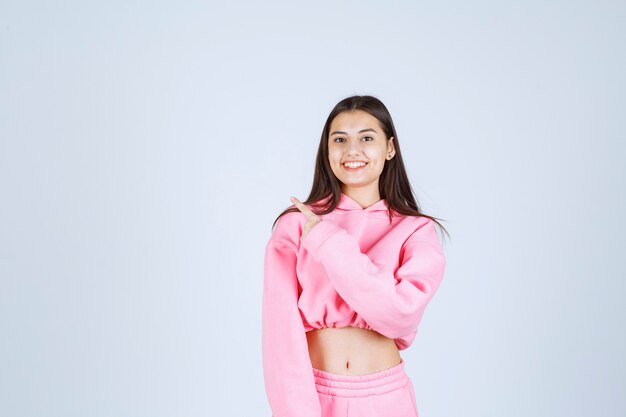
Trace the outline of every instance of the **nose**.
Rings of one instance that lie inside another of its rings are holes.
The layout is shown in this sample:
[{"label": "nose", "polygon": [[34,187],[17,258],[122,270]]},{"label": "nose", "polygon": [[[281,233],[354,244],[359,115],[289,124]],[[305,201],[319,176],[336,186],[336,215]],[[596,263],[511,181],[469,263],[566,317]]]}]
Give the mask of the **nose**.
[{"label": "nose", "polygon": [[347,153],[347,155],[351,156],[355,156],[360,154],[359,142],[357,141],[351,140],[353,141],[349,141]]}]

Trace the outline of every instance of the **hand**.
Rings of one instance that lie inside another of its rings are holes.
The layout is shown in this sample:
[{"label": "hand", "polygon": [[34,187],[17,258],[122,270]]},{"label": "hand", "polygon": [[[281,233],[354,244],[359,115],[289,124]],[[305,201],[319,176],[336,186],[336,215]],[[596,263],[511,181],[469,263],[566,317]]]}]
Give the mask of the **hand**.
[{"label": "hand", "polygon": [[305,215],[306,219],[303,229],[302,235],[300,241],[304,238],[315,225],[322,221],[322,218],[314,213],[305,205],[296,198],[292,196],[290,199],[297,208]]}]

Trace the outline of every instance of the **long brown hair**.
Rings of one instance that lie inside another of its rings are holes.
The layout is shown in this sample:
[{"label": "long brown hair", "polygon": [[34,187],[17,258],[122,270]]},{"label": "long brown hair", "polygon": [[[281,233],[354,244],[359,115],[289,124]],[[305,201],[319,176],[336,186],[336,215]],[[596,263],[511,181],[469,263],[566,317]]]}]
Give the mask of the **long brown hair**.
[{"label": "long brown hair", "polygon": [[[312,187],[308,197],[302,204],[310,205],[312,211],[318,215],[332,212],[340,201],[341,191],[341,184],[332,171],[328,158],[328,139],[330,126],[335,117],[340,113],[345,111],[360,110],[367,112],[378,120],[388,140],[392,136],[395,143],[395,156],[391,159],[386,161],[379,179],[379,189],[380,197],[385,199],[389,208],[388,212],[390,224],[393,213],[391,209],[402,215],[426,217],[434,221],[449,238],[447,230],[439,222],[439,218],[425,214],[420,209],[415,197],[405,169],[397,134],[390,114],[387,108],[378,98],[367,95],[355,95],[341,100],[330,113],[323,128],[319,144]],[[272,229],[281,216],[299,209],[293,205],[281,212],[272,225]]]}]

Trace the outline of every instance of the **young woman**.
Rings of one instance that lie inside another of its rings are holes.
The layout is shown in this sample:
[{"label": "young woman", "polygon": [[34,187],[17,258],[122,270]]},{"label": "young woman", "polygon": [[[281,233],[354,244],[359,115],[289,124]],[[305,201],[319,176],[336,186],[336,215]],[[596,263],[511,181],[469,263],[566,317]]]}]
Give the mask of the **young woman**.
[{"label": "young woman", "polygon": [[404,165],[395,128],[388,110],[380,100],[371,96],[353,96],[340,101],[331,112],[323,129],[317,155],[312,191],[304,203],[292,196],[293,205],[279,215],[265,250],[264,279],[262,310],[262,353],[265,387],[273,417],[418,417],[418,412],[412,382],[404,370],[404,361],[398,352],[412,345],[425,309],[440,285],[445,270],[445,258],[434,223],[447,232],[435,218],[421,212],[414,197]]}]

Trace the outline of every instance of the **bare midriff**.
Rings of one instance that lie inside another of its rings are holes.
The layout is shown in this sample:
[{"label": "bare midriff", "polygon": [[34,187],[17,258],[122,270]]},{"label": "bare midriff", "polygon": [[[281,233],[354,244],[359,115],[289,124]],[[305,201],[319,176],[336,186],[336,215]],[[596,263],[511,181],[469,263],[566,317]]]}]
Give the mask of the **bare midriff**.
[{"label": "bare midriff", "polygon": [[397,365],[401,362],[401,356],[393,340],[375,331],[353,327],[345,327],[341,328],[330,328],[316,329],[306,332],[309,353],[312,367],[330,373],[346,375],[361,375],[381,371]]}]

